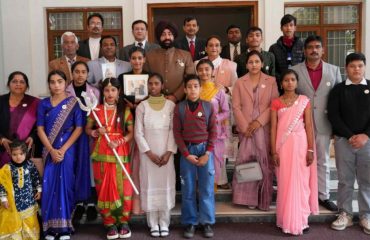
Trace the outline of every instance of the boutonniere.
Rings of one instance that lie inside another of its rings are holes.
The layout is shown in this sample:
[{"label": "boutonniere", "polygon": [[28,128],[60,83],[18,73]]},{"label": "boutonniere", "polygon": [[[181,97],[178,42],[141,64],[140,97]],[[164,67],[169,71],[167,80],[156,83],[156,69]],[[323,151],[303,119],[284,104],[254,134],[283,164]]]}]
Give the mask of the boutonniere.
[{"label": "boutonniere", "polygon": [[202,56],[207,54],[204,52],[206,51],[203,51],[199,52],[199,55],[203,55]]},{"label": "boutonniere", "polygon": [[182,59],[177,59],[176,63],[182,67],[186,66],[185,65],[185,64]]},{"label": "boutonniere", "polygon": [[269,66],[265,66],[266,71],[270,70],[269,69]]},{"label": "boutonniere", "polygon": [[199,112],[197,113],[198,117],[202,117],[202,112]]},{"label": "boutonniere", "polygon": [[325,84],[329,87],[332,85],[330,84],[332,83],[328,82]]},{"label": "boutonniere", "polygon": [[261,84],[261,88],[265,88],[267,86],[265,84]]},{"label": "boutonniere", "polygon": [[370,91],[367,89],[365,90],[364,91],[365,94],[369,94]]},{"label": "boutonniere", "polygon": [[22,107],[27,107],[27,105],[28,104],[24,103],[23,102]]}]

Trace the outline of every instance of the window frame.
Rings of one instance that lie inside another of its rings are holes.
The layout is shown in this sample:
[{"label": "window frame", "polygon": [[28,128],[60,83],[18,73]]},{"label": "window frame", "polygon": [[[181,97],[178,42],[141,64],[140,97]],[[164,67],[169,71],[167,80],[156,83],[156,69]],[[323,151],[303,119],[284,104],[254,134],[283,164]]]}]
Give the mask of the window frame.
[{"label": "window frame", "polygon": [[[362,23],[362,2],[337,2],[333,3],[323,2],[317,3],[286,3],[284,6],[284,14],[286,8],[291,7],[319,7],[319,25],[300,25],[298,21],[296,31],[300,32],[309,31],[314,31],[318,35],[322,37],[323,41],[323,47],[325,52],[327,49],[327,36],[329,31],[355,30],[355,51],[360,52],[361,50]],[[358,15],[359,19],[358,23],[354,24],[324,24],[324,7],[337,6],[347,6],[350,5],[356,5],[358,8]],[[322,60],[327,61],[327,56],[325,53]]]},{"label": "window frame", "polygon": [[[123,40],[123,27],[122,8],[118,7],[100,7],[82,8],[71,8],[46,8],[47,32],[48,56],[48,60],[49,62],[56,58],[54,51],[54,38],[61,36],[64,32],[69,31],[73,32],[78,37],[82,40],[88,38],[87,25],[88,27],[87,20],[89,12],[119,12],[121,16],[121,21],[122,21],[120,29],[108,29],[104,28],[103,32],[103,36],[107,35],[118,36],[119,40],[119,45],[118,43],[117,49],[121,49],[124,45]],[[72,12],[83,12],[83,30],[51,30],[50,27],[49,17],[51,13],[69,13]]]}]

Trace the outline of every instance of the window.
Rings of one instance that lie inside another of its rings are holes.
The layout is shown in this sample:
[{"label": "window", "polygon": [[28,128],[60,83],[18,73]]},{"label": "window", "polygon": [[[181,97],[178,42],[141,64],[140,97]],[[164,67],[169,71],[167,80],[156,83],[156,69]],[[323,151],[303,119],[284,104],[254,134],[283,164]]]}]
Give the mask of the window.
[{"label": "window", "polygon": [[88,38],[87,23],[87,19],[90,14],[97,12],[103,16],[104,20],[104,28],[103,35],[111,35],[115,37],[119,47],[123,47],[122,38],[123,40],[122,27],[122,8],[67,8],[55,8],[53,9],[47,9],[48,35],[48,39],[49,61],[62,56],[61,39],[62,34],[67,31],[71,31],[75,33],[79,40]]},{"label": "window", "polygon": [[291,14],[297,18],[297,36],[300,36],[303,40],[308,36],[312,34],[320,35],[323,39],[323,45],[325,49],[324,60],[332,64],[339,66],[340,68],[343,79],[345,78],[345,58],[349,53],[361,50],[361,34],[360,30],[361,16],[361,3],[347,2],[349,3],[337,3],[333,4],[327,3],[305,4],[285,4],[285,14]]}]

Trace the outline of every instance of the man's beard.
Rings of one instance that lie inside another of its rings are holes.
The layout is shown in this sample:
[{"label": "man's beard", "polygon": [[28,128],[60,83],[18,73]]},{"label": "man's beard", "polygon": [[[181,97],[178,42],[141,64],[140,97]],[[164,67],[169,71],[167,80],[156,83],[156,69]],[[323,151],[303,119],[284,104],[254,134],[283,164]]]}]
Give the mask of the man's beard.
[{"label": "man's beard", "polygon": [[164,49],[168,49],[174,47],[174,41],[170,41],[171,42],[167,43],[168,41],[162,41],[159,43],[162,48]]}]

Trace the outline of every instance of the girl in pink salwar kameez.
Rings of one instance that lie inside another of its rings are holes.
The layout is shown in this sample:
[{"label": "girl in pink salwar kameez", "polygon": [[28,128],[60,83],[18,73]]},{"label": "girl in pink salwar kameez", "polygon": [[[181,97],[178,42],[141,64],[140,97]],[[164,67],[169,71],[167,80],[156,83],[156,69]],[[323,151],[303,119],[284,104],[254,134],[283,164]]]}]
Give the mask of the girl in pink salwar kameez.
[{"label": "girl in pink salwar kameez", "polygon": [[282,96],[273,100],[271,106],[271,150],[273,162],[276,167],[276,173],[278,184],[276,214],[277,218],[276,222],[278,227],[285,233],[295,235],[299,235],[309,230],[308,221],[309,214],[318,214],[318,196],[316,160],[314,152],[314,140],[311,110],[309,99],[303,95],[298,95],[294,92],[297,86],[298,76],[293,70],[288,70],[282,77],[281,83],[284,93]]}]

